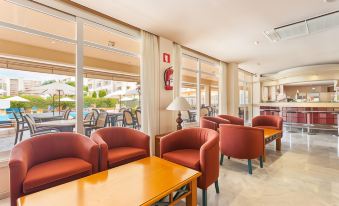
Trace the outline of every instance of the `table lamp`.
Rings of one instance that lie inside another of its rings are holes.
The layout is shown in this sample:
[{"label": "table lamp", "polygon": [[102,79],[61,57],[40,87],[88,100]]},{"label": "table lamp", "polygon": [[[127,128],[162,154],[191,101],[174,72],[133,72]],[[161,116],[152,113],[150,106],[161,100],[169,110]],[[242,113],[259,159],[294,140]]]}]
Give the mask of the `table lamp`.
[{"label": "table lamp", "polygon": [[182,128],[181,123],[184,121],[181,118],[181,111],[186,111],[190,109],[191,107],[190,105],[184,97],[179,97],[181,96],[177,97],[176,97],[167,108],[167,110],[176,111],[178,111],[178,116],[176,120],[177,124],[177,130],[181,130]]}]

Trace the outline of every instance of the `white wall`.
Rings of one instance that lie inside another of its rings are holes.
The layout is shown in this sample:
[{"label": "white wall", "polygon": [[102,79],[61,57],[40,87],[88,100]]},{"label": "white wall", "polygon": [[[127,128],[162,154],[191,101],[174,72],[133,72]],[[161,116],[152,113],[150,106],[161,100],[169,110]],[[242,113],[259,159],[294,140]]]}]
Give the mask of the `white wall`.
[{"label": "white wall", "polygon": [[[173,42],[167,39],[161,37],[159,38],[160,60],[160,76],[159,80],[160,80],[159,100],[160,116],[159,120],[160,130],[160,134],[168,133],[169,132],[173,131],[174,125],[173,117],[176,113],[177,112],[167,111],[166,109],[168,105],[172,102],[174,93],[174,90],[165,90],[164,74],[165,70],[173,65]],[[170,54],[170,63],[164,62],[163,61],[163,54],[165,53]],[[174,79],[174,74],[173,77]]]}]

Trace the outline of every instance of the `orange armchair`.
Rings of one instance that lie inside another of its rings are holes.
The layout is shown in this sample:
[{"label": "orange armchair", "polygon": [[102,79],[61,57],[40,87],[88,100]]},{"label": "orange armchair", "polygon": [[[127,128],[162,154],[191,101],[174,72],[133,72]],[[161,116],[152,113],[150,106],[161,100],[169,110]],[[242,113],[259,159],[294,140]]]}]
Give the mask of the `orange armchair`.
[{"label": "orange armchair", "polygon": [[214,129],[212,130],[218,131],[219,129],[219,124],[230,124],[230,121],[222,118],[217,117],[213,117],[205,116],[200,118],[200,127],[203,128]]},{"label": "orange armchair", "polygon": [[202,176],[199,177],[198,182],[198,187],[202,189],[203,193],[203,205],[206,206],[207,204],[207,189],[211,184],[215,183],[215,187],[218,194],[219,192],[218,182],[219,172],[219,166],[218,162],[219,150],[219,133],[210,129],[202,128],[189,128],[174,132],[163,137],[160,141],[160,157],[164,159],[190,168],[201,172]]},{"label": "orange armchair", "polygon": [[150,151],[149,142],[149,136],[137,130],[129,128],[119,127],[111,127],[109,128],[103,128],[98,130],[91,135],[91,139],[99,145],[100,149],[100,160],[99,167],[100,171],[102,171],[125,164],[150,156],[149,149]]},{"label": "orange armchair", "polygon": [[229,123],[231,124],[240,125],[244,125],[244,120],[241,118],[235,116],[227,115],[218,115],[219,118],[225,119],[231,122]]},{"label": "orange armchair", "polygon": [[34,137],[24,141],[16,145],[11,152],[9,164],[10,174],[10,184],[11,206],[17,206],[17,198],[29,194],[71,181],[77,179],[96,173],[98,169],[99,147],[92,141],[83,135],[72,133],[53,133]]},{"label": "orange armchair", "polygon": [[262,116],[257,116],[252,119],[252,127],[263,128],[267,128],[271,129],[282,130],[283,128],[283,121],[282,117],[278,116],[268,115],[260,115]]},{"label": "orange armchair", "polygon": [[220,148],[221,152],[220,165],[224,164],[223,163],[223,158],[225,154],[228,158],[232,157],[240,159],[248,159],[248,170],[249,174],[252,174],[252,164],[251,160],[256,158],[260,158],[260,166],[262,169],[263,165],[264,139],[264,133],[263,129],[243,126],[227,124],[222,124],[224,125],[220,125],[220,129],[219,133],[220,137]]}]

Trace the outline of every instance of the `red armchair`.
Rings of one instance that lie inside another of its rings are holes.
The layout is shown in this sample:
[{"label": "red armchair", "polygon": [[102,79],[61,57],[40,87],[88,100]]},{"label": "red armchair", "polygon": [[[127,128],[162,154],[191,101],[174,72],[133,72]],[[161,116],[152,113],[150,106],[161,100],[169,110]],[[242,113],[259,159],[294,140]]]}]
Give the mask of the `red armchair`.
[{"label": "red armchair", "polygon": [[71,181],[77,179],[96,173],[98,169],[99,147],[92,141],[88,138],[82,135],[73,133],[54,133],[37,136],[24,141],[16,145],[11,152],[9,164],[10,174],[10,184],[11,206],[17,206],[17,198],[29,194]]},{"label": "red armchair", "polygon": [[225,119],[231,122],[229,123],[231,124],[240,125],[244,125],[244,120],[241,118],[235,116],[227,115],[218,115],[219,118]]},{"label": "red armchair", "polygon": [[220,165],[224,164],[223,163],[223,158],[225,154],[228,158],[232,157],[240,159],[248,159],[248,170],[249,174],[252,174],[252,164],[251,160],[256,158],[260,158],[260,166],[262,169],[263,165],[264,139],[264,133],[263,129],[243,126],[227,124],[222,124],[224,125],[220,125],[219,133],[220,137],[220,148],[221,152]]},{"label": "red armchair", "polygon": [[212,130],[218,131],[219,129],[219,124],[230,124],[230,121],[228,120],[217,117],[204,116],[206,117],[200,117],[200,127],[203,128],[214,129]]},{"label": "red armchair", "polygon": [[102,171],[125,164],[144,158],[149,156],[149,136],[137,130],[129,128],[119,127],[112,127],[108,128],[103,128],[98,130],[91,135],[91,139],[99,145],[100,149],[100,160],[99,167],[100,171]]},{"label": "red armchair", "polygon": [[282,130],[283,128],[283,119],[279,116],[267,115],[263,115],[261,116],[257,116],[252,119],[252,127],[263,128],[267,128],[271,129]]},{"label": "red armchair", "polygon": [[165,136],[161,138],[160,143],[160,157],[167,160],[190,168],[201,172],[202,176],[199,177],[198,182],[198,187],[202,189],[203,193],[203,205],[206,206],[207,204],[207,189],[211,184],[215,183],[215,187],[218,194],[219,192],[218,182],[219,170],[218,158],[219,154],[219,133],[210,129],[202,128],[189,128],[178,131],[172,133]]}]

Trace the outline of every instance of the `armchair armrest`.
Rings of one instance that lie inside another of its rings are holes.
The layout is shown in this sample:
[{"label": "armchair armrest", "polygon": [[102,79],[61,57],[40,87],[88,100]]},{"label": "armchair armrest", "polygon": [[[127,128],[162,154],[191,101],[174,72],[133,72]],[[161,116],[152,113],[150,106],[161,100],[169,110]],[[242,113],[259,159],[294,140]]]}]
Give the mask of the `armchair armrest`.
[{"label": "armchair armrest", "polygon": [[80,158],[92,164],[93,168],[92,169],[92,173],[97,173],[98,171],[98,167],[99,151],[99,147],[95,142],[91,141],[88,137],[84,136],[82,137],[84,138],[78,138],[78,141],[76,145],[74,146],[77,154],[79,157]]},{"label": "armchair armrest", "polygon": [[200,127],[202,128],[206,128],[214,130],[217,130],[218,128],[218,123],[211,121],[207,119],[201,118],[200,123]]},{"label": "armchair armrest", "polygon": [[23,194],[23,190],[22,185],[27,173],[30,166],[30,151],[28,147],[26,147],[26,145],[21,143],[14,148],[13,149],[10,156],[9,166],[10,172],[10,187],[11,201],[11,205],[16,205],[17,198],[21,197]]},{"label": "armchair armrest", "polygon": [[201,187],[206,188],[211,184],[218,178],[219,174],[219,136],[218,138],[214,138],[203,145],[200,149],[200,162],[201,172],[206,175],[204,175],[201,179]]},{"label": "armchair armrest", "polygon": [[90,138],[97,144],[100,150],[99,161],[99,167],[100,171],[107,170],[108,166],[107,164],[108,160],[108,146],[107,144],[101,137],[98,133],[93,133]]}]

